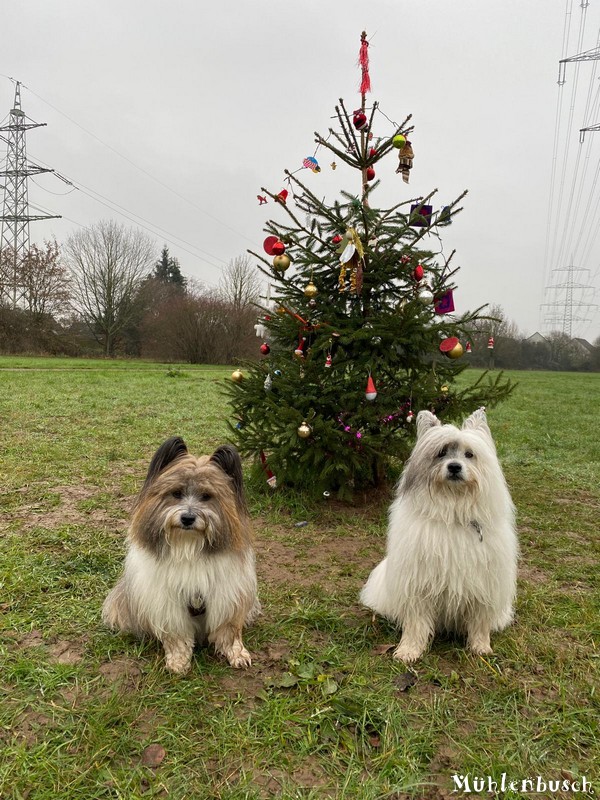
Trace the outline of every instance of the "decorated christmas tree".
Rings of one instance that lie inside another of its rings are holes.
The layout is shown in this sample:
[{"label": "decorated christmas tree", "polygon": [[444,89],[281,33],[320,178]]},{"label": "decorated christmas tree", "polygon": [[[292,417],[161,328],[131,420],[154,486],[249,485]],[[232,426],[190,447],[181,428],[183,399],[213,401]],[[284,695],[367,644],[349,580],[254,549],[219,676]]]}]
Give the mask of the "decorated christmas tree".
[{"label": "decorated christmas tree", "polygon": [[293,172],[285,171],[286,188],[274,193],[263,187],[259,202],[274,201],[284,222],[267,221],[262,253],[251,252],[270,285],[256,328],[262,360],[237,368],[228,387],[234,414],[232,437],[241,452],[260,464],[270,485],[291,485],[313,492],[346,494],[380,484],[410,451],[415,433],[415,414],[427,408],[444,421],[455,420],[483,405],[492,406],[508,396],[513,386],[499,374],[456,380],[468,365],[466,332],[484,308],[456,315],[453,294],[457,269],[439,253],[440,228],[451,223],[465,194],[438,210],[433,206],[434,191],[425,197],[402,199],[390,208],[378,209],[371,203],[377,165],[396,154],[402,187],[407,187],[413,162],[410,116],[385,135],[378,134],[379,123],[391,124],[375,102],[369,107],[365,98],[370,89],[368,42],[363,32],[359,51],[361,107],[349,113],[341,99],[336,107],[337,128],[324,137],[315,133],[316,151],[302,162],[307,174],[320,169],[317,156],[329,150],[332,169],[341,161],[356,170],[358,194],[341,191],[341,198],[328,206]]}]

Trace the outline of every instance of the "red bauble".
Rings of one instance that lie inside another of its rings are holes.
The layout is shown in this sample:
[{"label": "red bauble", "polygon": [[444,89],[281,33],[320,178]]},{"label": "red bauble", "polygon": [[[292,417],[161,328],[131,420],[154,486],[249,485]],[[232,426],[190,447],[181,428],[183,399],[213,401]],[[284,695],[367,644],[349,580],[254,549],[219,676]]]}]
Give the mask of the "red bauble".
[{"label": "red bauble", "polygon": [[335,244],[339,244],[342,240],[342,236],[338,234],[336,234],[332,239],[332,243]]},{"label": "red bauble", "polygon": [[419,263],[415,268],[413,272],[413,276],[416,281],[418,281],[422,280],[424,275],[424,271],[423,267]]},{"label": "red bauble", "polygon": [[456,337],[449,337],[441,341],[439,349],[443,354],[447,355],[459,345],[460,345],[459,339]]},{"label": "red bauble", "polygon": [[367,126],[367,118],[365,114],[360,111],[356,111],[353,116],[353,124],[356,129],[360,130]]},{"label": "red bauble", "polygon": [[366,170],[366,177],[367,181],[372,181],[375,177],[375,171],[373,167],[368,167]]},{"label": "red bauble", "polygon": [[373,157],[375,156],[377,152],[376,148],[370,148],[369,155],[369,157]]},{"label": "red bauble", "polygon": [[264,355],[268,355],[270,352],[270,347],[268,343],[263,343],[260,347],[260,352]]},{"label": "red bauble", "polygon": [[275,243],[278,242],[278,237],[274,236],[270,236],[265,239],[263,243],[263,247],[265,251],[268,255],[275,255],[272,248]]},{"label": "red bauble", "polygon": [[274,255],[281,255],[285,252],[286,248],[285,244],[282,241],[278,240],[271,245],[271,253]]}]

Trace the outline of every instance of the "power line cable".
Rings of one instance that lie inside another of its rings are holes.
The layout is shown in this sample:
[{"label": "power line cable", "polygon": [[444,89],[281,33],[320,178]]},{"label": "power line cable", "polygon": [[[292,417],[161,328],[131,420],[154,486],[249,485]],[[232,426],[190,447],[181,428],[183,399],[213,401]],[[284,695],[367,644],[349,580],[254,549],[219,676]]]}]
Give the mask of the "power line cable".
[{"label": "power line cable", "polygon": [[[558,249],[562,248],[564,239],[566,232],[563,226],[560,244],[557,244],[558,232],[560,226],[559,221],[562,216],[561,212],[562,208],[562,199],[564,195],[564,189],[569,158],[571,137],[577,92],[580,66],[580,62],[575,62],[575,74],[571,96],[571,101],[569,112],[565,142],[557,207],[556,224],[554,228],[554,235],[552,247],[550,263],[558,266],[559,262],[555,257]],[[577,48],[577,52],[581,51],[585,27],[585,23],[587,6],[582,8],[579,31]]]},{"label": "power line cable", "polygon": [[[62,218],[67,220],[84,229],[91,230],[90,226],[72,219],[63,215]],[[173,244],[196,258],[200,258],[198,255],[191,252],[173,242],[168,239],[165,240],[170,244]],[[216,287],[219,285],[213,281],[203,278],[202,277],[201,283]],[[40,206],[30,203],[30,207],[43,212],[47,214],[47,210]],[[108,205],[90,195],[91,199],[95,200],[111,210],[115,210]],[[141,225],[140,226],[151,233],[155,233],[155,232]],[[210,264],[213,266],[222,271],[223,267]],[[122,214],[120,214],[130,221],[135,221]]]},{"label": "power line cable", "polygon": [[[579,167],[583,144],[580,139],[580,146],[577,155],[576,166],[574,171],[568,213],[565,222],[565,230],[567,234],[564,247],[559,254],[559,262],[562,263],[562,257],[564,253],[573,252],[572,244],[575,227],[577,221],[587,174],[587,169],[592,146],[592,137],[588,137],[585,156],[580,176]],[[592,107],[592,93],[598,62],[594,61],[590,76],[590,80],[583,117],[585,125],[589,124],[589,119],[593,118],[591,113]],[[577,183],[579,188],[574,206],[572,201]],[[570,224],[571,211],[573,208],[573,224]],[[600,46],[600,33],[599,33],[596,47]]]},{"label": "power line cable", "polygon": [[[586,206],[581,218],[578,232],[575,238],[574,256],[581,258],[583,254],[582,249],[584,234],[590,230],[590,215],[600,175],[600,159],[598,159],[593,178],[590,185],[588,195]],[[597,89],[596,97],[592,111],[593,115],[597,115],[600,104],[600,84]],[[588,164],[590,157],[593,137],[591,136],[584,166],[584,175],[588,170]],[[575,215],[576,220],[579,206],[579,197]],[[583,181],[581,186],[583,189]]]},{"label": "power line cable", "polygon": [[148,171],[123,154],[114,147],[86,128],[38,94],[22,82],[21,86],[29,91],[36,97],[101,144],[124,160],[136,169],[208,217],[244,239],[254,244],[256,242],[251,239],[216,216],[207,211],[177,191]]},{"label": "power line cable", "polygon": [[[223,268],[219,264],[208,261],[208,258],[217,260],[226,265],[226,261],[220,257],[203,250],[192,243],[187,241],[136,213],[128,209],[111,199],[77,181],[71,180],[60,173],[54,173],[58,178],[92,199],[102,204],[131,221],[131,215],[155,229],[151,231],[156,236],[156,231],[160,231],[173,239],[176,239],[194,249],[198,251],[198,253],[191,252],[177,243],[170,240],[168,241],[198,259],[202,258],[213,267],[221,270]],[[41,163],[46,163],[41,159],[35,159]],[[107,206],[108,202],[112,206]],[[197,254],[202,252],[202,256]]]}]

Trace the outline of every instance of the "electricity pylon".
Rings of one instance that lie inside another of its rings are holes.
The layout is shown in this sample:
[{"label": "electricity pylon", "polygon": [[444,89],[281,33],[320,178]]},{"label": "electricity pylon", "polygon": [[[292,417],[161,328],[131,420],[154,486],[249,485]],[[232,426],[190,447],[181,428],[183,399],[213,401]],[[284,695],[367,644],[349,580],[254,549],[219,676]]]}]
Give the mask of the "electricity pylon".
[{"label": "electricity pylon", "polygon": [[556,292],[553,302],[544,303],[541,307],[549,309],[544,320],[546,327],[558,326],[567,337],[572,338],[573,322],[590,322],[589,318],[581,315],[588,312],[597,305],[585,301],[585,295],[594,288],[590,285],[582,283],[575,277],[585,273],[589,273],[589,270],[575,267],[570,265],[565,267],[552,270],[557,273],[566,273],[564,282],[555,284],[547,287],[546,292]]},{"label": "electricity pylon", "polygon": [[29,251],[29,223],[32,221],[61,218],[57,215],[33,215],[29,214],[28,195],[28,176],[54,171],[28,162],[26,154],[26,131],[35,128],[45,126],[45,123],[35,123],[28,118],[21,108],[20,82],[16,81],[14,106],[10,112],[8,124],[0,127],[0,131],[7,132],[8,136],[0,136],[7,144],[6,170],[0,171],[0,177],[5,177],[3,212],[0,218],[2,223],[0,241],[0,299],[8,300],[12,308],[16,308],[24,293],[24,288],[20,279],[20,266]]}]

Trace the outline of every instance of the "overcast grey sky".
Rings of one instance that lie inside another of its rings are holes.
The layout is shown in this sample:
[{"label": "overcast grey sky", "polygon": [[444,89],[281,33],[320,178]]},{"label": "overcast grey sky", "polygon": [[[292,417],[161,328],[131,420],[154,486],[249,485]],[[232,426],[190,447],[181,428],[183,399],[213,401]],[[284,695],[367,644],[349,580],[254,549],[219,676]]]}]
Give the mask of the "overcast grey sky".
[{"label": "overcast grey sky", "polygon": [[[394,152],[376,168],[382,183],[371,204],[384,206],[437,189],[440,206],[468,188],[463,213],[443,233],[444,254],[457,249],[457,312],[485,303],[500,304],[525,334],[539,329],[543,284],[564,282],[566,275],[551,270],[568,265],[583,234],[575,265],[592,271],[573,275],[575,282],[599,284],[600,244],[593,233],[599,220],[593,179],[600,153],[600,133],[587,135],[584,146],[577,145],[585,111],[579,109],[589,91],[596,91],[595,63],[580,65],[575,96],[576,65],[570,64],[559,114],[558,63],[566,46],[570,55],[596,46],[600,21],[600,0],[592,0],[584,12],[578,0],[434,0],[345,0],[253,0],[213,3],[184,0],[25,0],[3,5],[0,62],[0,119],[9,112],[15,91],[9,77],[23,81],[22,107],[29,117],[48,125],[27,134],[29,159],[49,165],[80,187],[75,192],[50,174],[30,184],[30,202],[64,218],[31,224],[32,242],[55,235],[60,243],[76,228],[106,217],[132,223],[90,196],[119,209],[152,231],[159,249],[165,241],[187,275],[216,286],[223,265],[249,248],[261,248],[267,218],[285,219],[273,204],[259,206],[256,196],[263,185],[277,192],[283,187],[283,169],[295,170],[314,149],[314,130],[326,134],[338,97],[352,110],[359,105],[357,59],[361,29],[369,32],[372,92],[382,111],[396,123],[413,113],[415,162],[408,187],[397,174]],[[327,154],[320,150],[323,172],[302,174],[316,192],[333,201],[341,188],[358,193],[357,176],[342,164],[333,172]],[[592,340],[600,334],[600,315],[579,310],[575,315],[594,319],[576,324],[573,333]],[[394,127],[380,114],[375,134],[389,136]],[[590,181],[591,191],[575,182],[575,174]],[[570,39],[564,44],[565,21],[570,21]],[[559,290],[545,299],[561,301]]]}]

